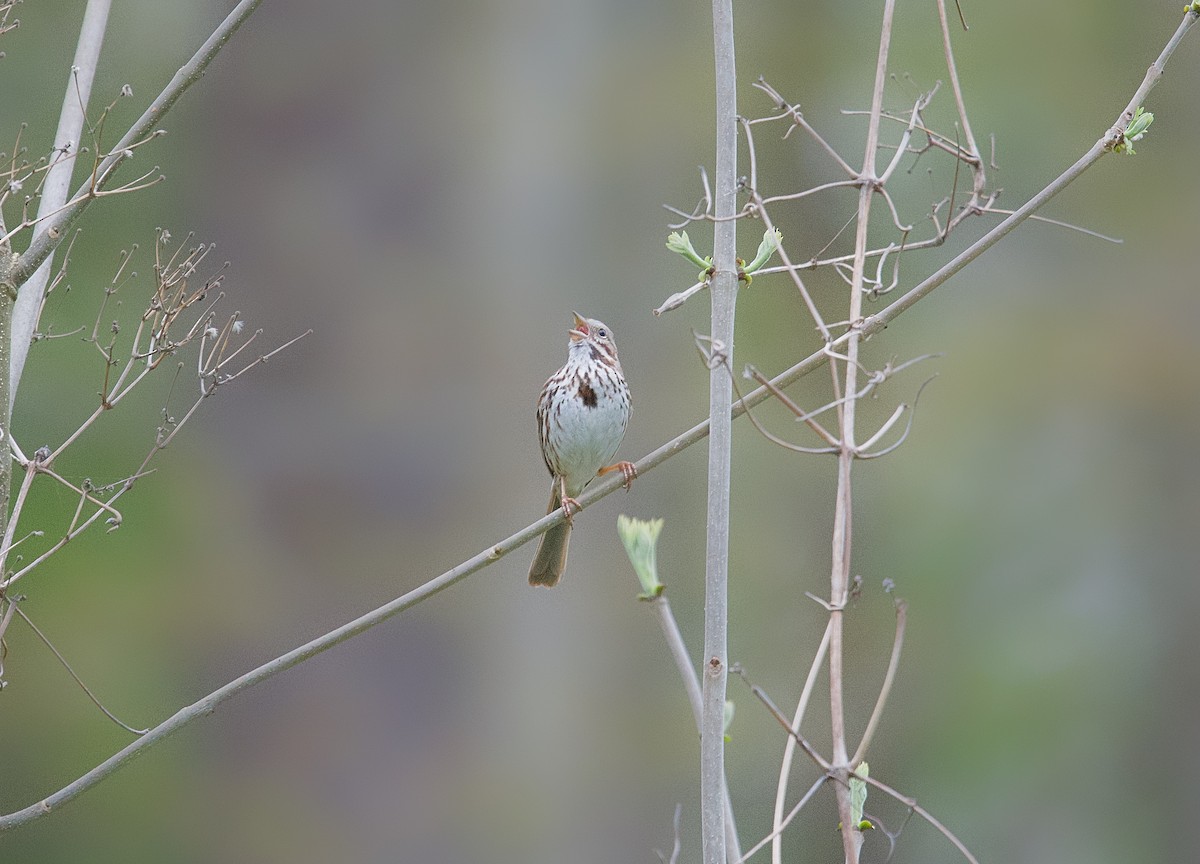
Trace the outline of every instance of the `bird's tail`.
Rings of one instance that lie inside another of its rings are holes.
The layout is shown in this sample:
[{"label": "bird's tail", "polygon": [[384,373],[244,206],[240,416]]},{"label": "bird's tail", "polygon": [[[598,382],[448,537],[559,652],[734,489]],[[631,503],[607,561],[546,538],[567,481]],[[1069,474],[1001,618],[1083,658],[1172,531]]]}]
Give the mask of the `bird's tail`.
[{"label": "bird's tail", "polygon": [[[564,521],[546,531],[541,537],[529,573],[529,584],[550,587],[557,585],[563,574],[566,564],[571,525]],[[562,506],[560,494],[560,485],[556,479],[552,485],[552,492],[547,514]]]}]

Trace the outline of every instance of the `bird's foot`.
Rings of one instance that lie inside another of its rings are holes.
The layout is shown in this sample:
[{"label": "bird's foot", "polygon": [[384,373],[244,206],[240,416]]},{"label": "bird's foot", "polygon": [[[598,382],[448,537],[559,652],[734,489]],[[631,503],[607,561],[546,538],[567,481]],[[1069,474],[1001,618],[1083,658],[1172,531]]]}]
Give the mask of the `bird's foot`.
[{"label": "bird's foot", "polygon": [[634,463],[627,461],[621,461],[602,468],[598,471],[598,475],[602,476],[613,471],[620,471],[624,479],[624,485],[627,491],[630,489],[632,481],[636,477],[638,472]]},{"label": "bird's foot", "polygon": [[576,499],[568,496],[562,496],[562,506],[564,513],[565,520],[568,525],[573,525],[572,506],[577,512],[581,511],[582,507]]}]

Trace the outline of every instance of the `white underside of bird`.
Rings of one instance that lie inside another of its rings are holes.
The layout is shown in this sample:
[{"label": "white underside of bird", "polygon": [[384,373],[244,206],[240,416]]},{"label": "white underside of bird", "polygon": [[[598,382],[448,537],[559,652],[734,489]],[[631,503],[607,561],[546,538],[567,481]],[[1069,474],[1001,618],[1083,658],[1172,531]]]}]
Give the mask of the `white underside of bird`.
[{"label": "white underside of bird", "polygon": [[547,530],[541,538],[529,575],[530,584],[549,586],[557,585],[565,568],[571,525],[571,508],[579,506],[574,500],[599,473],[619,469],[629,483],[637,471],[631,463],[610,464],[625,433],[631,410],[630,396],[609,330],[602,322],[576,315],[568,346],[567,363],[547,381],[537,404],[537,418],[539,439],[544,460],[553,479],[548,513],[566,505],[566,521]]}]

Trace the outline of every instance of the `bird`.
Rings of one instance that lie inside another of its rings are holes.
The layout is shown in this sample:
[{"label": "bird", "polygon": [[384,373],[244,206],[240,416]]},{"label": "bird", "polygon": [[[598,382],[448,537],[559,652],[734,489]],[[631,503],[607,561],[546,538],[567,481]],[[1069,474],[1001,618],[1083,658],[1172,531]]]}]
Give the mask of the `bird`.
[{"label": "bird", "polygon": [[630,461],[610,463],[624,436],[632,411],[630,391],[622,369],[611,329],[599,320],[585,318],[576,312],[570,330],[566,363],[546,381],[537,402],[536,417],[541,454],[552,477],[551,495],[547,514],[563,506],[566,519],[543,533],[529,572],[529,584],[552,587],[558,584],[565,570],[570,534],[573,522],[571,508],[582,509],[575,499],[595,477],[614,471],[622,472],[627,490],[638,471]]}]

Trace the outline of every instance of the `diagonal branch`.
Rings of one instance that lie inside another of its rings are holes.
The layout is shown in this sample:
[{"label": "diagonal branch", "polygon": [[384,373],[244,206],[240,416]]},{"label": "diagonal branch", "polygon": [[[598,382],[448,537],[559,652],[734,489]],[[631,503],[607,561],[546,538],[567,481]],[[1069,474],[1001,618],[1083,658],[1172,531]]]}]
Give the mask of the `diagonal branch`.
[{"label": "diagonal branch", "polygon": [[[395,616],[481,570],[564,520],[560,508],[408,593],[245,674],[178,712],[96,767],[48,797],[21,810],[0,817],[0,831],[16,828],[47,814],[92,787],[149,748],[212,712],[220,703]],[[887,308],[852,325],[865,336],[880,331],[1026,219],[1099,159],[1114,135],[1125,127],[1120,121],[1089,152],[993,230]],[[706,419],[657,448],[635,464],[640,474],[646,473],[706,437],[710,423]],[[1200,16],[1190,11],[1148,72],[1126,110],[1129,117],[1161,76],[1165,63]],[[786,387],[830,361],[829,349],[845,344],[849,339],[849,331],[770,380],[776,388]],[[582,509],[623,487],[622,477],[616,476],[598,481],[578,498]],[[734,404],[731,413],[735,418],[772,397],[767,387],[759,387]],[[867,782],[883,789],[882,785],[869,778]]]},{"label": "diagonal branch", "polygon": [[880,689],[875,705],[860,743],[849,763],[856,766],[864,760],[873,738],[891,690],[898,667],[905,634],[907,615],[907,605],[902,599],[896,602],[896,625],[893,646],[883,684]]},{"label": "diagonal branch", "polygon": [[[832,623],[828,623],[820,644],[814,655],[811,667],[803,687],[789,730],[796,734],[790,734],[786,740],[777,785],[771,836],[772,846],[772,864],[782,864],[782,832],[799,806],[805,802],[816,789],[815,785],[786,816],[783,811],[787,789],[796,748],[805,712],[816,684],[817,675],[827,655]],[[822,785],[826,778],[821,777]]]},{"label": "diagonal branch", "polygon": [[[217,705],[248,689],[386,621],[489,566],[564,520],[563,510],[559,508],[458,565],[401,596],[250,671],[179,711],[115,754],[72,782],[42,800],[22,809],[0,817],[0,832],[15,828],[48,814],[97,784],[151,747],[214,711]],[[643,475],[706,437],[710,431],[707,418],[654,450],[636,463],[638,474]],[[828,354],[820,351],[771,380],[776,387],[782,387],[819,368],[828,360]],[[598,480],[577,498],[581,510],[623,487],[622,477],[615,476]],[[759,387],[733,406],[731,414],[735,418],[771,397],[767,387]]]},{"label": "diagonal branch", "polygon": [[789,726],[787,719],[762,687],[746,680],[753,694],[805,753],[824,773],[823,779],[833,779],[835,786],[848,788],[850,778],[856,778],[877,788],[896,800],[904,804],[928,823],[951,842],[969,864],[979,864],[977,859],[956,835],[913,798],[874,778],[860,774],[858,770],[841,772],[832,762],[826,759],[801,735]]},{"label": "diagonal branch", "polygon": [[894,319],[957,273],[1027,219],[1090,168],[1123,139],[1123,131],[1137,109],[1160,79],[1168,61],[1185,36],[1200,18],[1200,13],[1188,11],[1175,32],[1148,70],[1142,82],[1117,120],[1078,160],[1028,201],[977,241],[879,313],[866,317],[861,323],[863,334],[869,336],[883,329]]}]

